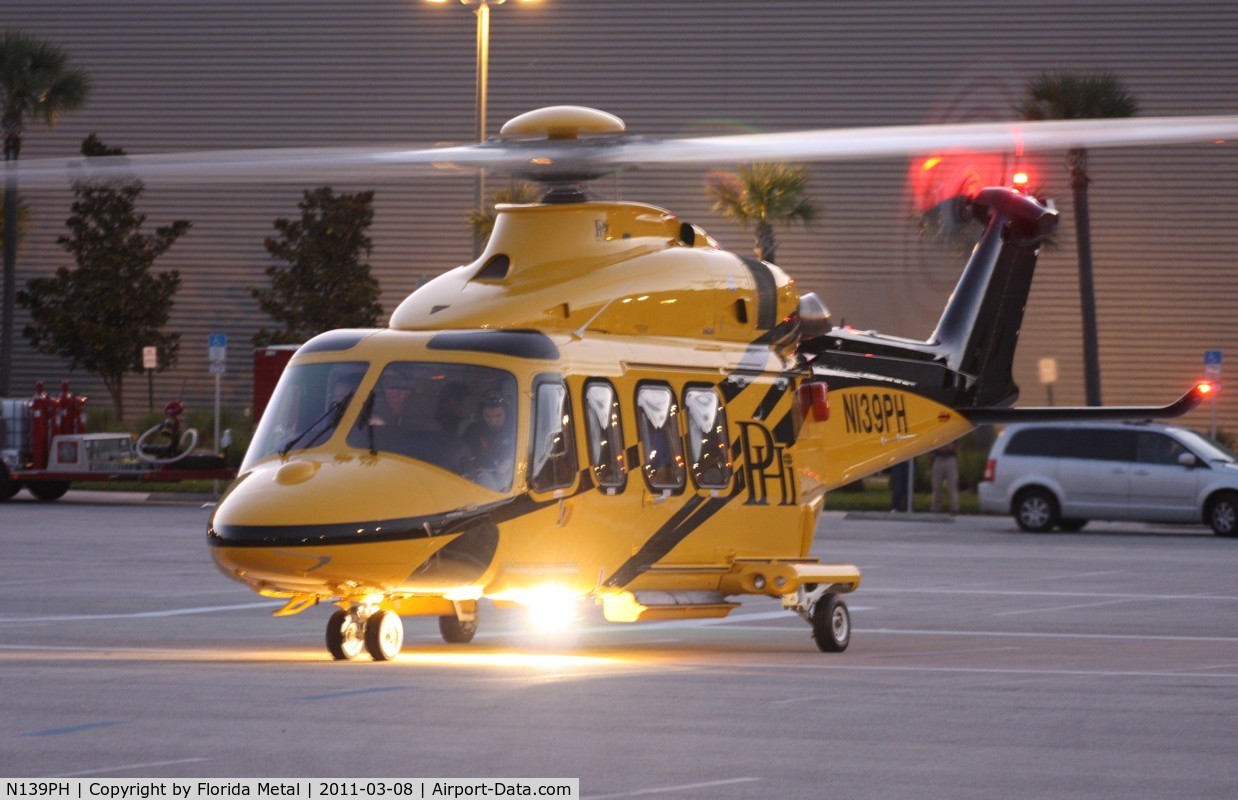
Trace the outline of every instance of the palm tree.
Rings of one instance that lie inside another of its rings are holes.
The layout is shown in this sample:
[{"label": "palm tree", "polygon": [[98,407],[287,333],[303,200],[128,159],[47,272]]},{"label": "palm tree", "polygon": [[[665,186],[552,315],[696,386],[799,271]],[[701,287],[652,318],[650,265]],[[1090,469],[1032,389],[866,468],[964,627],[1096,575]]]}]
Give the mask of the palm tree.
[{"label": "palm tree", "polygon": [[741,223],[745,227],[755,225],[755,253],[759,259],[771,262],[775,261],[777,245],[773,225],[794,222],[810,223],[819,217],[819,210],[806,195],[808,176],[807,168],[783,163],[757,163],[743,166],[737,172],[717,171],[706,177],[706,193],[715,200],[713,210]]},{"label": "palm tree", "polygon": [[[1020,110],[1024,120],[1058,120],[1132,117],[1138,112],[1138,106],[1134,97],[1113,74],[1101,72],[1079,74],[1066,72],[1044,72],[1032,78],[1026,86],[1026,95]],[[1100,375],[1087,191],[1089,181],[1086,148],[1071,148],[1067,154],[1067,167],[1070,175],[1075,217],[1082,324],[1083,329],[1086,400],[1089,406],[1101,405]]]},{"label": "palm tree", "polygon": [[491,196],[488,204],[484,207],[470,209],[468,216],[469,224],[474,236],[474,240],[483,247],[493,231],[497,216],[496,206],[500,204],[527,204],[536,202],[542,197],[542,190],[536,185],[524,180],[514,180],[505,188],[497,191]]},{"label": "palm tree", "polygon": [[[82,107],[90,89],[90,81],[84,68],[69,68],[66,54],[51,43],[16,30],[6,30],[0,40],[0,124],[3,130],[5,163],[15,162],[19,157],[26,120],[42,121],[49,128],[54,126],[62,114]],[[11,369],[16,282],[17,214],[18,207],[16,177],[7,174],[4,191],[3,282],[2,319],[0,323],[0,396],[8,395]]]}]

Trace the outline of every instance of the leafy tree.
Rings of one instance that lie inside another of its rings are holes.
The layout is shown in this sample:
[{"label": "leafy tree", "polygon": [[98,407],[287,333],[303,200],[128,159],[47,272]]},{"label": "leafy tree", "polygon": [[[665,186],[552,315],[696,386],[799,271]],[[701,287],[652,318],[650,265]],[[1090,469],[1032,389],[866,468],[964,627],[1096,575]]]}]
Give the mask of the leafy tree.
[{"label": "leafy tree", "polygon": [[374,327],[383,311],[377,301],[380,291],[366,259],[373,246],[367,232],[373,220],[373,191],[336,195],[328,185],[303,192],[300,220],[276,219],[274,226],[279,235],[265,239],[266,250],[273,257],[289,264],[286,269],[273,264],[264,270],[271,280],[269,289],[250,288],[250,292],[264,312],[282,326],[277,330],[262,329],[252,338],[255,346],[283,343],[300,343],[323,331],[347,327]]},{"label": "leafy tree", "polygon": [[[68,359],[71,370],[80,367],[101,376],[118,417],[124,418],[123,383],[126,374],[142,372],[141,351],[144,346],[157,346],[162,371],[176,363],[180,334],[161,331],[168,321],[181,276],[175,271],[152,274],[153,263],[190,229],[190,223],[182,220],[155,229],[153,234],[140,232],[147,217],[135,209],[144,187],[140,181],[75,180],[75,199],[66,225],[70,234],[60,236],[56,242],[75,258],[77,269],[59,267],[53,277],[32,279],[16,299],[30,314],[32,322],[23,332],[38,352]],[[104,146],[93,134],[82,143],[83,156],[122,155],[123,151]]]},{"label": "leafy tree", "polygon": [[[27,119],[42,121],[48,128],[53,127],[61,115],[83,105],[90,89],[89,77],[82,68],[69,68],[66,54],[49,42],[15,30],[6,30],[0,38],[0,126],[3,130],[5,163],[18,160]],[[0,317],[0,396],[8,395],[11,369],[18,232],[18,206],[16,177],[12,176],[5,183],[3,209],[3,284]]]},{"label": "leafy tree", "polygon": [[[1020,112],[1026,120],[1058,120],[1132,117],[1138,112],[1138,105],[1134,97],[1115,76],[1104,71],[1080,74],[1067,72],[1045,72],[1037,75],[1028,82]],[[1075,217],[1085,367],[1086,399],[1088,405],[1101,405],[1100,373],[1087,188],[1090,182],[1088,171],[1088,151],[1084,148],[1071,148],[1067,154],[1067,167],[1070,175]]]},{"label": "leafy tree", "polygon": [[817,206],[807,196],[808,171],[805,167],[778,163],[757,163],[743,166],[737,172],[715,171],[706,177],[706,193],[715,200],[713,209],[728,218],[738,221],[746,228],[751,225],[755,227],[755,253],[760,260],[775,261],[777,245],[774,232],[774,225],[797,222],[810,223],[820,216]]},{"label": "leafy tree", "polygon": [[468,216],[469,224],[476,241],[484,245],[493,231],[497,216],[496,206],[500,204],[527,204],[536,202],[542,197],[542,191],[536,184],[521,180],[513,180],[507,187],[494,193],[485,207],[471,209]]}]

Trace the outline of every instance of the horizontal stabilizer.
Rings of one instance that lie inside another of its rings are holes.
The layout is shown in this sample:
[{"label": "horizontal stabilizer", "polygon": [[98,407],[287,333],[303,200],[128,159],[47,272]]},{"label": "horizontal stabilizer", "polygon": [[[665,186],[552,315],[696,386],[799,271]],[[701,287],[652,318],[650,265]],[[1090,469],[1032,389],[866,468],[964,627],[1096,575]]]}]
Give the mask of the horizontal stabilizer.
[{"label": "horizontal stabilizer", "polygon": [[1202,381],[1171,404],[1159,407],[1120,406],[1074,407],[986,408],[961,408],[955,409],[974,425],[1044,422],[1162,419],[1179,417],[1194,409],[1216,389],[1212,384]]}]

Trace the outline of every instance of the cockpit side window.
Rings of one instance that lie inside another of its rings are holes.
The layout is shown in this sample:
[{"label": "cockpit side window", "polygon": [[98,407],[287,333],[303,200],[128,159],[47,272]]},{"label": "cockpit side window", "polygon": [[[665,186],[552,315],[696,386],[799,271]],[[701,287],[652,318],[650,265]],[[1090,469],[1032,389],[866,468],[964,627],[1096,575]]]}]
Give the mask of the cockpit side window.
[{"label": "cockpit side window", "polygon": [[533,399],[534,407],[530,469],[530,487],[535,491],[541,492],[570,487],[575,481],[578,468],[570,395],[565,382],[557,376],[543,376],[535,382]]},{"label": "cockpit side window", "polygon": [[586,421],[585,428],[591,467],[598,485],[612,494],[624,490],[627,478],[627,469],[624,436],[617,393],[609,380],[590,380],[585,385],[583,411]]},{"label": "cockpit side window", "polygon": [[286,455],[291,452],[320,446],[330,439],[351,403],[362,378],[369,366],[367,362],[335,362],[328,363],[292,365],[285,371],[259,424],[242,468],[246,470],[252,463],[275,453]]},{"label": "cockpit side window", "polygon": [[434,362],[393,362],[385,366],[346,440],[351,447],[406,457],[436,466],[498,492],[510,489],[514,475],[516,430],[516,381],[510,373],[496,368],[465,364]]},{"label": "cockpit side window", "polygon": [[689,467],[695,484],[702,489],[726,489],[730,483],[732,471],[725,409],[716,392],[710,387],[687,387],[684,394],[684,405],[687,413],[688,433],[687,438]]},{"label": "cockpit side window", "polygon": [[659,491],[681,491],[685,484],[685,473],[683,443],[679,430],[679,409],[674,393],[668,385],[661,383],[644,383],[637,387],[637,413],[643,458],[642,463],[644,473],[650,488]]}]

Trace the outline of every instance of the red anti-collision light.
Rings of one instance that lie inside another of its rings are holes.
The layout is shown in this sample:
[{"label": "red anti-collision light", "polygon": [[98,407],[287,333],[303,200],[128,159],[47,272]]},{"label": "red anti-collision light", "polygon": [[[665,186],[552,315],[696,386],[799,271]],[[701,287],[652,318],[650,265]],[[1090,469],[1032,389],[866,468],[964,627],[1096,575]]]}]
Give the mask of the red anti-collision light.
[{"label": "red anti-collision light", "polygon": [[1207,395],[1213,392],[1215,388],[1211,382],[1204,381],[1198,383],[1196,387],[1197,393],[1201,395]]}]

